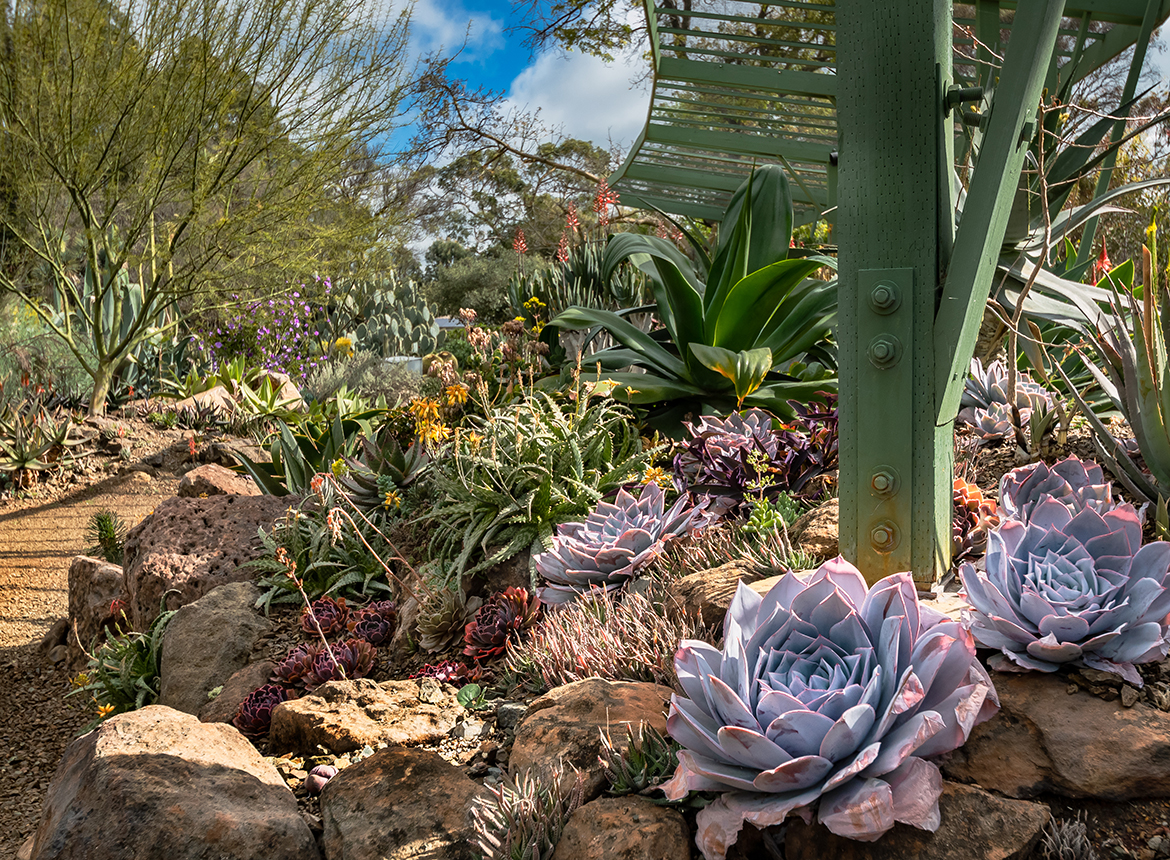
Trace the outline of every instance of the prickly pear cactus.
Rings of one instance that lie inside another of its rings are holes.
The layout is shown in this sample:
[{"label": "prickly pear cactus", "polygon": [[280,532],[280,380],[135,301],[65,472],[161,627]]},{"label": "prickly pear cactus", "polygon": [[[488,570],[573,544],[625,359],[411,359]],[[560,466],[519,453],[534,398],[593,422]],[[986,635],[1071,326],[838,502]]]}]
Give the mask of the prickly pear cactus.
[{"label": "prickly pear cactus", "polygon": [[445,334],[440,328],[431,309],[414,281],[398,283],[392,275],[375,281],[355,282],[347,286],[346,302],[354,320],[354,328],[347,334],[356,349],[374,352],[385,357],[397,355],[419,356],[438,350],[445,338]]}]

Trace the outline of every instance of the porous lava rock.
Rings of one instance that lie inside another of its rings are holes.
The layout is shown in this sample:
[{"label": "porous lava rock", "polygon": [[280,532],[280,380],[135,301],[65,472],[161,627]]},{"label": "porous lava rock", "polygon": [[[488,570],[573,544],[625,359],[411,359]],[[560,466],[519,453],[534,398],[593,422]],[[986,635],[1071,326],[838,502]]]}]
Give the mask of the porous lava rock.
[{"label": "porous lava rock", "polygon": [[196,498],[220,495],[233,495],[256,496],[263,494],[250,476],[242,475],[215,463],[208,463],[188,471],[179,482],[177,495],[186,498]]},{"label": "porous lava rock", "polygon": [[431,678],[378,682],[368,679],[327,682],[309,695],[282,703],[273,712],[270,740],[274,750],[313,753],[319,744],[337,755],[384,743],[397,744],[417,744],[435,741],[446,736],[455,726],[465,709],[456,701],[456,690]]},{"label": "porous lava rock", "polygon": [[690,831],[683,816],[675,810],[657,805],[644,798],[630,796],[618,798],[600,798],[577,809],[570,818],[555,849],[552,860],[686,860],[691,854]]},{"label": "porous lava rock", "polygon": [[167,591],[166,608],[175,609],[198,599],[213,589],[226,583],[251,580],[256,572],[240,566],[259,557],[263,551],[256,532],[262,526],[267,530],[300,500],[295,497],[249,496],[212,496],[206,499],[172,497],[160,503],[153,513],[132,529],[127,536],[124,554],[125,585],[134,629],[144,630],[158,614],[163,596]]},{"label": "porous lava rock", "polygon": [[173,709],[155,705],[111,718],[74,742],[68,748],[52,781],[30,851],[31,860],[124,860],[131,857],[140,860],[256,860],[313,860],[321,856],[307,823],[298,810],[296,800],[275,769],[234,728],[221,724],[206,724]]},{"label": "porous lava rock", "polygon": [[196,716],[208,701],[208,693],[247,664],[256,639],[273,628],[273,623],[259,613],[255,606],[262,593],[252,582],[235,582],[219,586],[194,602],[181,607],[168,623],[163,639],[160,669],[160,691],[158,703]]},{"label": "porous lava rock", "polygon": [[627,726],[636,731],[641,722],[666,734],[666,712],[672,692],[670,688],[646,682],[624,682],[590,678],[556,688],[532,702],[528,712],[517,728],[509,762],[511,771],[517,774],[531,768],[545,771],[559,760],[578,769],[584,777],[584,797],[587,801],[598,797],[607,783],[598,759],[602,748],[599,729],[607,729],[615,747],[624,750],[628,745]]},{"label": "porous lava rock", "polygon": [[487,791],[433,751],[391,746],[342,770],[325,785],[320,798],[323,849],[328,860],[472,860],[480,855],[473,847],[472,806],[491,797]]},{"label": "porous lava rock", "polygon": [[1170,797],[1170,715],[1143,703],[1127,708],[1119,701],[1107,701],[1072,687],[1068,679],[1059,675],[991,673],[1000,701],[1000,711],[990,720],[974,728],[966,744],[954,753],[944,768],[944,774],[1012,797],[1029,798],[1049,791],[1066,797],[1111,800]]}]

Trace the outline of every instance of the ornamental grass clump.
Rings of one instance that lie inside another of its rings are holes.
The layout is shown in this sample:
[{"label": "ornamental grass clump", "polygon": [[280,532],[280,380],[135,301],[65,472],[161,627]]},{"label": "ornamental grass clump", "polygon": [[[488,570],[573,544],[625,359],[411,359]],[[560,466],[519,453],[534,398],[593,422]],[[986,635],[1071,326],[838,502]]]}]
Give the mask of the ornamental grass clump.
[{"label": "ornamental grass clump", "polygon": [[1166,619],[1170,609],[1170,543],[1158,542],[1141,547],[1141,520],[1133,507],[1125,503],[1101,515],[1089,507],[1075,514],[1057,498],[1042,501],[1031,510],[1028,524],[1010,520],[990,535],[984,572],[968,564],[959,569],[966,598],[972,607],[968,620],[978,644],[1001,651],[988,662],[996,670],[1054,672],[1066,663],[1116,673],[1139,687],[1143,682],[1134,665],[1161,659],[1168,654]]},{"label": "ornamental grass clump", "polygon": [[933,831],[939,826],[940,771],[926,758],[960,747],[974,725],[990,717],[999,707],[990,680],[976,658],[973,638],[963,626],[920,604],[910,573],[893,574],[869,588],[858,570],[840,557],[821,566],[806,582],[789,572],[763,597],[741,583],[725,619],[723,650],[703,642],[683,641],[674,662],[684,694],[672,697],[667,732],[682,745],[677,772],[662,788],[670,800],[681,800],[692,790],[727,792],[699,812],[697,842],[707,860],[722,860],[746,821],[760,828],[780,823],[795,810],[810,824],[814,814],[832,833],[871,842],[900,822]]},{"label": "ornamental grass clump", "polygon": [[571,522],[559,526],[550,550],[535,555],[533,561],[536,571],[549,584],[537,590],[541,602],[552,605],[565,603],[596,587],[614,591],[634,579],[660,554],[666,544],[708,523],[706,504],[692,505],[686,496],[682,496],[667,511],[664,491],[655,483],[644,485],[638,498],[620,489],[613,503],[600,501],[584,522]]}]

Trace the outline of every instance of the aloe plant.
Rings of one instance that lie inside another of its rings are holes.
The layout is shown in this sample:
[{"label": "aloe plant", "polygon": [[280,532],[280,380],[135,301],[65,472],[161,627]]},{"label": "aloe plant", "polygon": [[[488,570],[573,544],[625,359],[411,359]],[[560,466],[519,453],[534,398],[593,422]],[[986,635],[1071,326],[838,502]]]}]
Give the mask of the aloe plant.
[{"label": "aloe plant", "polygon": [[[754,405],[787,417],[793,414],[788,399],[807,401],[819,392],[835,389],[835,378],[805,379],[819,375],[816,367],[835,367],[835,350],[829,338],[837,307],[836,280],[824,281],[811,278],[819,268],[836,269],[836,260],[823,256],[789,257],[793,214],[788,181],[779,166],[767,165],[756,170],[731,197],[714,257],[708,261],[700,243],[694,242],[697,267],[668,240],[626,232],[610,238],[603,261],[606,278],[628,259],[648,275],[655,299],[652,309],[663,328],[647,335],[618,313],[594,308],[570,307],[549,324],[571,330],[595,327],[607,331],[619,345],[591,356],[603,366],[602,378],[614,386],[614,397],[631,404],[650,407],[649,422],[676,435],[687,413],[726,412]],[[645,372],[622,370],[633,366]]]}]

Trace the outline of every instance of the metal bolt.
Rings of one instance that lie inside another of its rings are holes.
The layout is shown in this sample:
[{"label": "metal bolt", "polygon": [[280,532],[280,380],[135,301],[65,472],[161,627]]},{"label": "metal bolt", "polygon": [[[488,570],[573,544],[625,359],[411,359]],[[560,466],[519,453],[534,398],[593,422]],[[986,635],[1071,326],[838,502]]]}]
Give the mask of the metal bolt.
[{"label": "metal bolt", "polygon": [[887,314],[896,310],[900,303],[900,295],[896,285],[888,282],[881,282],[870,291],[869,302],[871,307],[876,313]]},{"label": "metal bolt", "polygon": [[874,527],[871,531],[871,542],[874,548],[880,551],[888,551],[894,548],[897,542],[898,534],[896,526],[889,522],[883,522]]},{"label": "metal bolt", "polygon": [[871,483],[872,488],[879,494],[886,494],[892,491],[894,484],[894,476],[888,472],[883,470],[876,473],[872,476]]},{"label": "metal bolt", "polygon": [[884,369],[892,366],[899,361],[901,350],[901,345],[897,338],[892,335],[885,334],[876,336],[869,344],[867,354],[870,362],[878,369]]}]

